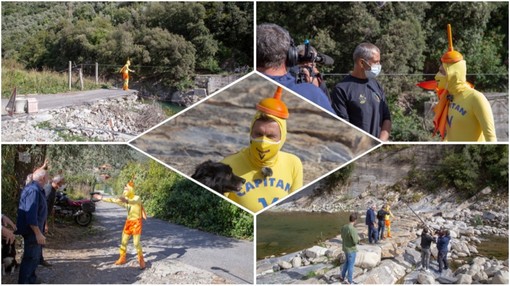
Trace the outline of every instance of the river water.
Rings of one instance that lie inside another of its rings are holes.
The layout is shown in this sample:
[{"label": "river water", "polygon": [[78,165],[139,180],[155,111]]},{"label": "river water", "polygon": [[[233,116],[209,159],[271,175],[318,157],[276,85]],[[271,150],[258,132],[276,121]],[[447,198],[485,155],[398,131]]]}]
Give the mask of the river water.
[{"label": "river water", "polygon": [[[349,213],[321,213],[299,212],[266,212],[257,216],[257,260],[263,259],[272,255],[278,256],[303,250],[317,244],[321,241],[325,241],[338,235],[340,231],[340,227],[348,222]],[[490,237],[481,237],[482,243],[476,246],[480,256],[505,260],[509,258],[508,237],[500,237],[492,236]]]},{"label": "river water", "polygon": [[299,251],[336,236],[340,233],[340,227],[348,222],[349,213],[331,213],[287,212],[266,212],[257,216],[257,225],[256,229],[257,241],[257,260],[273,255],[279,256],[284,253],[290,253]]}]

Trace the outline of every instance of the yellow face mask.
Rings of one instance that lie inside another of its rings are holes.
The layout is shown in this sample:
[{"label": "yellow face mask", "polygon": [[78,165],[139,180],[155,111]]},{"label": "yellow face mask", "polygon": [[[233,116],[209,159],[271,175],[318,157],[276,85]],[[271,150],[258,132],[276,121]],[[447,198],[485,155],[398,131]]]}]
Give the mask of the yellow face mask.
[{"label": "yellow face mask", "polygon": [[[272,140],[265,136],[254,138],[250,136],[250,144],[249,148],[250,152],[250,161],[256,165],[260,167],[269,166],[273,165],[276,161],[278,152],[280,151],[284,144],[286,140],[287,129],[286,126],[286,120],[275,116],[266,114],[270,118],[275,121],[279,125],[280,131],[280,140],[277,142]],[[262,114],[259,110],[255,115],[251,124],[250,130],[250,134],[252,134],[252,130],[256,120],[261,119]]]},{"label": "yellow face mask", "polygon": [[256,138],[251,137],[250,146],[250,152],[258,163],[262,164],[267,161],[273,158],[277,154],[281,147],[280,143],[281,141],[276,142],[272,140],[265,136],[260,137]]},{"label": "yellow face mask", "polygon": [[438,83],[438,89],[441,90],[446,88],[447,82],[447,76],[442,74],[439,72],[438,72],[435,77],[435,79]]},{"label": "yellow face mask", "polygon": [[123,194],[126,198],[131,199],[135,196],[134,189],[132,187],[126,186],[124,190]]}]

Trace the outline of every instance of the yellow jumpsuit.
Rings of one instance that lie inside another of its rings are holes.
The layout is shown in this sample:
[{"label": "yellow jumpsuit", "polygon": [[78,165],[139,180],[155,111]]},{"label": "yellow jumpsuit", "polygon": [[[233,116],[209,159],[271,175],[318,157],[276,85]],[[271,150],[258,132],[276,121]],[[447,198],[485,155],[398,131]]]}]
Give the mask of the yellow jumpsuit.
[{"label": "yellow jumpsuit", "polygon": [[386,214],[384,218],[385,220],[385,224],[387,235],[386,237],[391,238],[391,222],[390,217],[392,218],[394,217],[392,213],[391,212],[389,207],[386,207],[386,212],[389,214]]},{"label": "yellow jumpsuit", "polygon": [[452,64],[442,63],[447,75],[447,89],[449,94],[453,96],[453,100],[449,104],[446,126],[446,141],[496,141],[495,125],[490,104],[484,95],[471,87],[466,80],[466,62],[462,60]]},{"label": "yellow jumpsuit", "polygon": [[119,72],[122,74],[122,77],[124,81],[123,84],[123,90],[127,90],[129,89],[128,84],[129,86],[129,72],[134,72],[134,70],[129,69],[130,63],[130,61],[128,60],[125,65],[121,68]]},{"label": "yellow jumpsuit", "polygon": [[126,257],[127,245],[130,237],[133,236],[133,242],[134,246],[137,251],[138,259],[141,269],[145,269],[145,263],[143,259],[143,254],[142,247],[140,242],[142,230],[142,219],[147,217],[146,216],[140,196],[134,195],[134,192],[131,187],[131,190],[125,190],[124,195],[127,199],[127,203],[122,202],[119,198],[106,198],[102,201],[109,202],[113,202],[126,207],[128,211],[127,218],[123,230],[120,249],[120,258],[114,263],[118,265],[126,263]]}]

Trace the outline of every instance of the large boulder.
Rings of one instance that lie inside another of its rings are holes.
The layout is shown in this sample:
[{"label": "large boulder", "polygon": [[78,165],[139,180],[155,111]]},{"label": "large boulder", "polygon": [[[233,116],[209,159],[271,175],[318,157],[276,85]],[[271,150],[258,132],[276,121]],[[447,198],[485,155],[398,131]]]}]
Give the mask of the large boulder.
[{"label": "large boulder", "polygon": [[460,274],[456,276],[457,280],[456,284],[471,284],[472,282],[472,277],[470,275],[466,274]]},{"label": "large boulder", "polygon": [[503,284],[508,285],[509,283],[509,272],[507,271],[498,271],[490,281],[490,284]]},{"label": "large boulder", "polygon": [[406,275],[406,270],[404,266],[400,265],[392,260],[383,260],[379,266],[365,273],[356,279],[356,282],[363,284],[395,284],[399,280]]},{"label": "large boulder", "polygon": [[405,248],[404,259],[412,265],[416,265],[420,263],[421,263],[421,253],[413,249],[407,248],[406,250]]},{"label": "large boulder", "polygon": [[453,240],[452,240],[450,244],[452,249],[457,253],[459,257],[471,256],[470,255],[470,251],[468,245],[465,241]]},{"label": "large boulder", "polygon": [[481,265],[477,264],[473,263],[467,273],[469,275],[473,276],[480,272],[482,270]]},{"label": "large boulder", "polygon": [[355,266],[365,269],[371,269],[378,265],[380,263],[381,259],[381,248],[377,246],[371,245],[360,245],[357,247],[358,251],[356,255]]},{"label": "large boulder", "polygon": [[300,256],[295,256],[297,257],[292,258],[291,263],[293,268],[296,268],[301,266],[302,262],[302,260]]},{"label": "large boulder", "polygon": [[286,261],[281,261],[277,263],[279,264],[277,265],[281,268],[279,269],[289,269],[293,267],[292,264]]},{"label": "large boulder", "polygon": [[435,279],[431,274],[421,272],[418,274],[417,281],[420,284],[436,284]]},{"label": "large boulder", "polygon": [[337,259],[338,258],[343,254],[343,251],[341,247],[335,247],[328,249],[325,253],[325,255],[329,258]]},{"label": "large boulder", "polygon": [[473,281],[475,281],[479,284],[481,283],[485,284],[488,280],[489,278],[487,274],[483,271],[480,271],[478,272],[472,276]]},{"label": "large boulder", "polygon": [[317,258],[321,256],[324,256],[326,252],[329,249],[322,247],[318,246],[314,246],[306,250],[305,251],[305,256],[312,259]]}]

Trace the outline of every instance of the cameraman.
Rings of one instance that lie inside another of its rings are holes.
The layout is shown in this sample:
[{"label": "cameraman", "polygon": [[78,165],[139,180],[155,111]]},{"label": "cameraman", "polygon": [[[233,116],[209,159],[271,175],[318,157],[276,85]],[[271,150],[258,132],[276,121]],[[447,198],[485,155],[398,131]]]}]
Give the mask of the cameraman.
[{"label": "cameraman", "polygon": [[443,270],[447,270],[448,268],[447,255],[448,257],[448,246],[451,239],[449,231],[445,229],[441,229],[437,234],[438,234],[437,243],[438,255],[437,259],[439,266],[439,274],[441,275]]},{"label": "cameraman", "polygon": [[333,65],[334,60],[328,56],[321,54],[319,54],[315,48],[309,44],[308,39],[305,44],[297,46],[298,56],[298,61],[296,66],[291,68],[291,72],[293,76],[295,76],[297,83],[310,83],[320,88],[328,98],[331,104],[331,98],[325,82],[323,79],[321,74],[317,67],[317,64]]},{"label": "cameraman", "polygon": [[257,71],[262,73],[271,79],[299,94],[318,105],[332,114],[336,114],[335,113],[326,95],[322,90],[310,83],[305,83],[297,84],[295,78],[291,73],[287,71],[287,66],[295,66],[297,59],[297,52],[292,40],[287,30],[275,24],[262,24],[257,26],[257,41],[256,59]]}]

